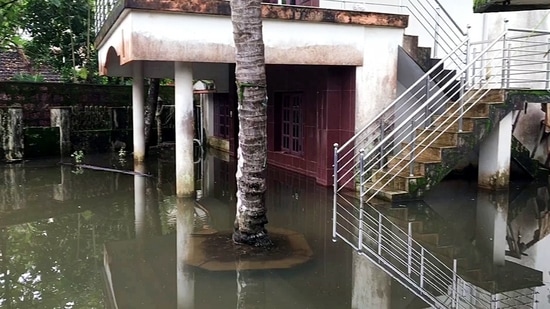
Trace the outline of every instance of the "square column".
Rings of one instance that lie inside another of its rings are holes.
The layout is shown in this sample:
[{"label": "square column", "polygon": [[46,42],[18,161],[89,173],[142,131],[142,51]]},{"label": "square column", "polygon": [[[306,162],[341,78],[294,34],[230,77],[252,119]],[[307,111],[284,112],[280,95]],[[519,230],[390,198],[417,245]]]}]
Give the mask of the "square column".
[{"label": "square column", "polygon": [[7,162],[13,162],[22,161],[24,152],[23,133],[23,111],[21,107],[17,106],[15,106],[0,110],[0,140],[3,151],[3,159]]},{"label": "square column", "polygon": [[193,145],[194,134],[193,92],[192,69],[192,63],[176,62],[174,67],[175,71],[175,135],[176,145],[175,149],[176,167],[176,193],[178,197],[191,197],[194,193],[194,168]]},{"label": "square column", "polygon": [[144,86],[143,65],[140,61],[133,64],[132,98],[133,134],[133,144],[134,162],[142,162],[144,159],[145,150],[144,129],[144,103],[145,99],[144,94]]},{"label": "square column", "polygon": [[495,127],[490,133],[488,137],[481,143],[479,151],[478,174],[478,187],[490,190],[507,190],[509,185],[512,132],[512,113],[508,113]]},{"label": "square column", "polygon": [[60,155],[64,156],[69,154],[71,149],[71,141],[70,137],[71,129],[70,125],[71,119],[71,107],[55,107],[50,109],[50,115],[51,127],[58,127],[60,134]]}]

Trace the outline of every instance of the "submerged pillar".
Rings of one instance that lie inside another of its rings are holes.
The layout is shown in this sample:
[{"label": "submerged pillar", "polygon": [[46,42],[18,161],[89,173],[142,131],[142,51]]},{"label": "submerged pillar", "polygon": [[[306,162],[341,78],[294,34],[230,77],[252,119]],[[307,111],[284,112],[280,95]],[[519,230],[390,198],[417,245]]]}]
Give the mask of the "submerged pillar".
[{"label": "submerged pillar", "polygon": [[479,152],[478,175],[478,187],[491,190],[507,190],[509,185],[511,148],[512,134],[512,113],[509,114],[503,118],[489,134],[489,136],[481,143]]},{"label": "submerged pillar", "polygon": [[145,99],[144,94],[144,87],[143,64],[138,61],[133,64],[132,97],[133,135],[133,144],[134,162],[140,162],[144,160],[145,150],[144,125],[144,103]]},{"label": "submerged pillar", "polygon": [[70,115],[71,107],[55,107],[50,109],[50,117],[51,127],[58,127],[60,134],[60,155],[63,156],[69,154],[71,149],[70,132]]},{"label": "submerged pillar", "polygon": [[[146,235],[146,204],[146,180],[144,176],[138,175],[134,175],[134,204],[135,226],[136,239],[141,243]],[[144,175],[145,172],[145,168],[142,162],[135,162],[134,165],[134,171]]]},{"label": "submerged pillar", "polygon": [[379,308],[377,309],[391,308],[391,277],[366,257],[354,251],[352,255],[353,262],[352,265],[352,309],[371,308]]},{"label": "submerged pillar", "polygon": [[193,267],[187,264],[186,261],[192,257],[193,253],[192,241],[191,239],[193,231],[194,215],[194,199],[190,198],[177,198],[176,227],[176,246],[177,294],[177,309],[194,309],[194,276]]},{"label": "submerged pillar", "polygon": [[507,244],[506,240],[507,230],[507,220],[509,197],[509,191],[499,191],[499,192],[483,190],[478,190],[476,210],[476,246],[490,258],[491,266],[504,266],[505,260],[505,253]]},{"label": "submerged pillar", "polygon": [[194,191],[194,169],[193,146],[194,131],[193,94],[192,67],[191,63],[175,62],[175,134],[176,148],[175,152],[176,162],[176,193],[178,197],[189,197],[193,195]]},{"label": "submerged pillar", "polygon": [[0,113],[0,136],[4,153],[4,159],[8,162],[13,162],[22,160],[24,147],[23,140],[23,111],[21,107],[10,107],[6,110]]}]

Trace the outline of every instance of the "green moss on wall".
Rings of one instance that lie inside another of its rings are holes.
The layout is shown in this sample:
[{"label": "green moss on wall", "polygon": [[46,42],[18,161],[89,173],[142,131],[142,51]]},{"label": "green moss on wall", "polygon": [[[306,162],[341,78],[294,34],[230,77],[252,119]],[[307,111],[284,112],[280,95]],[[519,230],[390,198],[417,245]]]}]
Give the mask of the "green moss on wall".
[{"label": "green moss on wall", "polygon": [[483,12],[484,8],[491,4],[495,0],[474,0],[473,6],[474,12],[478,13]]}]

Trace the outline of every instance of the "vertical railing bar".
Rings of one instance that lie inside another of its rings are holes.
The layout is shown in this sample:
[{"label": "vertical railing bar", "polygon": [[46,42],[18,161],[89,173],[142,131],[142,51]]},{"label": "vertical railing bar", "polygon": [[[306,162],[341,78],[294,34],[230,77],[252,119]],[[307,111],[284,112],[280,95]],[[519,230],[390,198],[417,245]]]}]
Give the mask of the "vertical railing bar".
[{"label": "vertical railing bar", "polygon": [[[546,74],[545,89],[550,89],[550,55],[548,54],[545,56],[547,57],[546,66]],[[548,45],[547,50],[550,51],[550,37],[548,40],[547,38]]]},{"label": "vertical railing bar", "polygon": [[[506,74],[505,76],[506,61],[506,57],[507,39],[508,33],[506,32],[503,36],[502,41],[503,39],[502,52],[502,60],[501,79],[501,88],[504,88],[505,84],[505,80]],[[507,31],[508,29],[508,19],[504,19],[504,30]]]},{"label": "vertical railing bar", "polygon": [[336,230],[337,210],[337,203],[338,181],[338,177],[337,173],[338,169],[338,143],[334,143],[333,145],[334,149],[333,168],[333,207],[332,238],[333,242],[336,242]]},{"label": "vertical railing bar", "polygon": [[383,221],[382,213],[379,213],[378,220],[378,246],[377,251],[379,258],[381,257],[382,247],[382,219]]},{"label": "vertical railing bar", "polygon": [[436,17],[434,33],[434,49],[433,54],[434,52],[434,58],[437,58],[439,41],[438,43],[439,37],[439,26],[441,16],[440,15],[440,8],[438,5],[436,8]]},{"label": "vertical railing bar", "polygon": [[510,83],[511,65],[511,43],[508,44],[507,53],[507,68],[506,73],[507,71],[506,85],[506,89],[509,89],[510,87]]},{"label": "vertical railing bar", "polygon": [[414,154],[416,138],[416,132],[414,126],[414,119],[411,119],[411,127],[412,131],[410,151],[409,166],[409,173],[411,177],[414,176]]},{"label": "vertical railing bar", "polygon": [[407,231],[408,244],[407,251],[408,249],[407,260],[408,273],[409,277],[411,275],[412,267],[412,222],[408,222],[408,233]]},{"label": "vertical railing bar", "polygon": [[[383,143],[380,147],[380,169],[382,169],[384,165],[384,147]],[[384,138],[384,117],[381,117],[380,120],[380,140],[381,142]]]},{"label": "vertical railing bar", "polygon": [[464,108],[465,82],[464,78],[465,80],[464,74],[462,74],[460,80],[460,88],[459,109],[458,128],[458,132],[463,132],[463,128]]},{"label": "vertical railing bar", "polygon": [[452,308],[457,308],[457,294],[458,294],[456,290],[457,288],[457,259],[453,259],[453,270],[452,289]]},{"label": "vertical railing bar", "polygon": [[[467,25],[467,30],[466,34],[467,38],[466,48],[465,59],[465,63],[466,67],[468,67],[470,63],[470,50],[471,46],[470,37],[470,30],[471,26],[469,25]],[[470,69],[469,69],[467,70],[466,71],[466,81],[468,84],[469,86],[469,73]],[[475,65],[471,67],[475,69]]]},{"label": "vertical railing bar", "polygon": [[420,258],[420,286],[422,290],[424,287],[424,266],[425,268],[424,259],[424,247],[421,247]]},{"label": "vertical railing bar", "polygon": [[[426,100],[429,100],[430,98],[430,78],[428,75],[426,78],[426,86],[425,84],[426,90]],[[425,119],[426,117],[424,124],[424,128],[427,128],[429,125],[429,120],[427,116],[429,115],[429,106],[427,105],[426,104],[424,112],[426,116]],[[443,71],[443,68],[442,69]]]},{"label": "vertical railing bar", "polygon": [[359,220],[358,251],[360,252],[362,251],[363,239],[363,227],[364,199],[363,201],[364,193],[364,148],[360,149],[359,164],[359,176],[360,180],[359,189],[360,193],[359,200],[360,205],[359,210]]}]

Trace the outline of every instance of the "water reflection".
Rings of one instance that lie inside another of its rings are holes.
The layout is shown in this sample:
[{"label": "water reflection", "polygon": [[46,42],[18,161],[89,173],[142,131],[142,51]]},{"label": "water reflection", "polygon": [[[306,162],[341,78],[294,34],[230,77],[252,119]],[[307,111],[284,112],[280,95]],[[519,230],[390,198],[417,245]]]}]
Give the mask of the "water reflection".
[{"label": "water reflection", "polygon": [[[197,185],[203,196],[199,201],[175,199],[173,161],[162,157],[139,167],[139,171],[151,173],[153,178],[87,170],[79,171],[50,162],[0,166],[0,307],[19,308],[251,308],[414,308],[423,306],[421,302],[365,257],[353,252],[342,242],[333,243],[331,239],[331,210],[332,192],[299,175],[273,168],[268,171],[268,226],[291,229],[303,234],[314,254],[312,261],[294,268],[274,270],[246,270],[245,264],[237,262],[233,271],[211,271],[185,262],[195,255],[191,241],[197,233],[230,230],[233,224],[235,203],[234,164],[223,158],[207,156],[200,166]],[[550,252],[547,185],[539,185],[507,195],[486,194],[465,182],[446,182],[420,206],[409,210],[408,220],[422,220],[425,227],[441,227],[439,240],[452,239],[457,252],[468,253],[474,263],[470,269],[473,278],[481,274],[474,270],[482,264],[487,266],[492,279],[508,282],[507,288],[529,280],[524,279],[542,270],[544,283],[548,283]],[[538,288],[539,308],[550,308],[548,286]],[[513,262],[515,273],[501,272]],[[526,290],[515,295],[519,299],[529,295]]]}]

